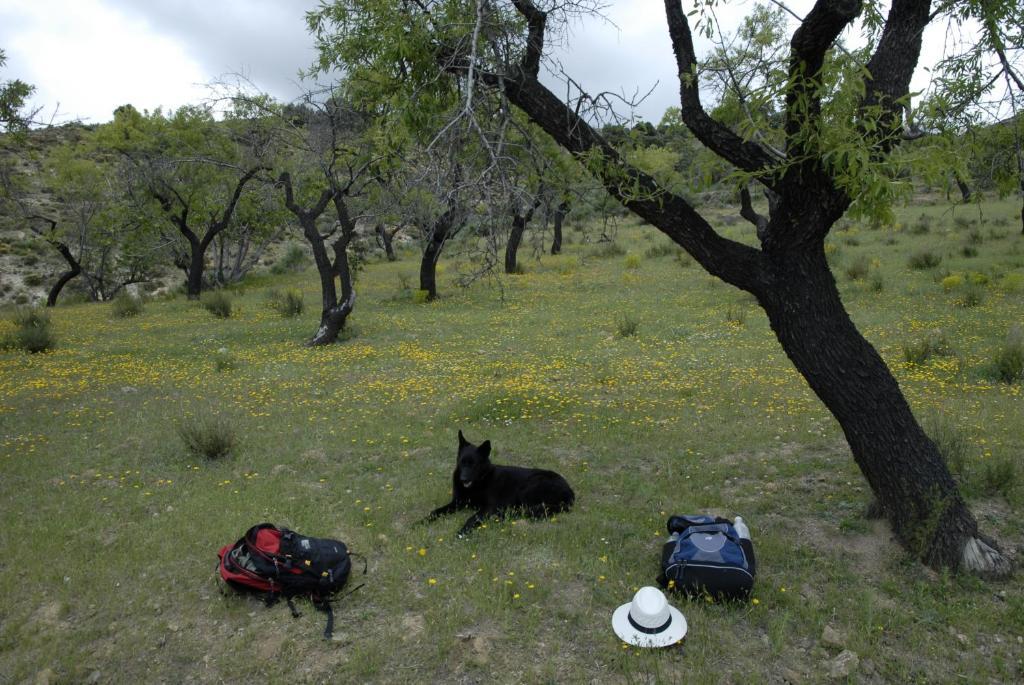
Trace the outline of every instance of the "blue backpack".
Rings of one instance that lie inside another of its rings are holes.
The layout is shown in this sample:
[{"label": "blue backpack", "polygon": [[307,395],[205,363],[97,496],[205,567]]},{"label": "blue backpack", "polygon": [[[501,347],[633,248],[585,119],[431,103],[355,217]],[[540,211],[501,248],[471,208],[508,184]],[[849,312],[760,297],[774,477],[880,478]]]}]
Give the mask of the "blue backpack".
[{"label": "blue backpack", "polygon": [[705,594],[717,599],[746,599],[750,595],[756,573],[756,563],[750,539],[740,538],[729,519],[704,515],[686,516],[675,515],[669,519],[667,525],[670,537],[663,547],[661,571],[657,581],[665,588],[693,596]]}]

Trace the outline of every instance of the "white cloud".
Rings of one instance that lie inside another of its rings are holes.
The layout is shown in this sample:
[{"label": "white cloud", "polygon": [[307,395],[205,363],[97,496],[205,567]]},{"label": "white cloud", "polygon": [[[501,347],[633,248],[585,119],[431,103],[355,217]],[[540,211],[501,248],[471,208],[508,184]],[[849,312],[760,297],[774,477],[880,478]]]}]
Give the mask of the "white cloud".
[{"label": "white cloud", "polygon": [[143,21],[127,17],[96,0],[84,0],[72,3],[46,1],[20,4],[15,9],[6,2],[0,7],[0,23],[15,30],[4,29],[0,42],[9,57],[5,78],[19,78],[36,86],[33,103],[44,108],[43,116],[51,115],[59,102],[61,118],[81,118],[93,121],[107,121],[117,106],[130,102],[139,108],[174,107],[201,99],[204,90],[196,85],[209,78],[177,41],[152,32]]}]

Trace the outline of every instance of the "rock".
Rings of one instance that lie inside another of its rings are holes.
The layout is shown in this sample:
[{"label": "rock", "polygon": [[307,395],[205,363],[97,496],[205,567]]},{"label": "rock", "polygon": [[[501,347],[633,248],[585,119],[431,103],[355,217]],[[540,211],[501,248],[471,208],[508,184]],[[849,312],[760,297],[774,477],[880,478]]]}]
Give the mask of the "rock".
[{"label": "rock", "polygon": [[121,391],[122,393],[127,394],[138,393],[138,388],[131,386],[122,386]]},{"label": "rock", "polygon": [[956,638],[961,644],[966,645],[970,642],[968,638],[965,634],[959,633],[957,635],[956,633]]},{"label": "rock", "polygon": [[830,625],[826,625],[822,632],[821,641],[824,645],[840,649],[840,650],[844,649],[846,640],[844,635]]},{"label": "rock", "polygon": [[425,620],[423,616],[419,614],[407,614],[402,618],[401,625],[404,630],[403,639],[409,639],[415,637],[424,631],[425,627]]},{"label": "rock", "polygon": [[836,658],[829,662],[829,678],[836,679],[847,678],[856,670],[859,664],[859,658],[855,653],[849,650],[843,650]]},{"label": "rock", "polygon": [[805,681],[804,675],[788,667],[782,667],[779,673],[784,680],[792,685],[802,685]]},{"label": "rock", "polygon": [[49,685],[56,680],[56,676],[53,670],[49,668],[46,668],[36,674],[35,681],[35,685]]}]

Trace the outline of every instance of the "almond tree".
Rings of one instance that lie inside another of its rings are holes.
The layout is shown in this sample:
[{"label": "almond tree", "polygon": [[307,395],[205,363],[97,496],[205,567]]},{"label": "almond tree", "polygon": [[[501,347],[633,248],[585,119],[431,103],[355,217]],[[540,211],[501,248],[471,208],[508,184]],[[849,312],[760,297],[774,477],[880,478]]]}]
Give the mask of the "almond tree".
[{"label": "almond tree", "polygon": [[[755,247],[723,237],[688,200],[663,188],[655,179],[628,163],[598,132],[585,106],[594,99],[580,92],[568,103],[540,81],[548,45],[570,41],[568,26],[579,14],[597,9],[598,0],[335,0],[311,16],[323,65],[374,70],[381,93],[403,78],[421,99],[446,74],[470,94],[474,88],[500,94],[584,164],[616,199],[685,249],[705,270],[757,298],[787,356],[842,427],[855,460],[902,544],[930,566],[998,575],[1009,573],[1010,560],[982,533],[933,441],[921,429],[889,368],[850,319],[825,258],[824,241],[833,225],[851,208],[881,212],[894,196],[888,161],[904,137],[910,80],[918,61],[925,26],[969,6],[986,16],[1006,7],[981,0],[932,4],[931,0],[893,0],[888,7],[861,0],[818,0],[791,32],[781,99],[782,145],[770,147],[712,118],[701,101],[691,15],[701,30],[715,31],[712,15],[702,13],[703,3],[688,15],[679,0],[664,0],[665,18],[679,76],[680,118],[702,145],[775,196]],[[864,32],[867,48],[835,60],[838,37],[850,28]]]}]

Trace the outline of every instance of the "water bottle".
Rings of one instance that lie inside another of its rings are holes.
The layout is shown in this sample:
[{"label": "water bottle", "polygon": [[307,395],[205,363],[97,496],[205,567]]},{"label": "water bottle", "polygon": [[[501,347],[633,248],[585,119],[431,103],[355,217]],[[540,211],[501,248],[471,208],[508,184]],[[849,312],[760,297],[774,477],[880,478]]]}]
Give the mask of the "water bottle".
[{"label": "water bottle", "polygon": [[739,538],[750,540],[750,533],[748,528],[741,516],[736,516],[733,526]]}]

